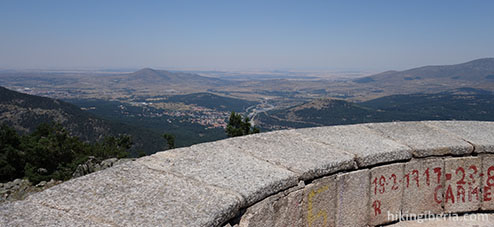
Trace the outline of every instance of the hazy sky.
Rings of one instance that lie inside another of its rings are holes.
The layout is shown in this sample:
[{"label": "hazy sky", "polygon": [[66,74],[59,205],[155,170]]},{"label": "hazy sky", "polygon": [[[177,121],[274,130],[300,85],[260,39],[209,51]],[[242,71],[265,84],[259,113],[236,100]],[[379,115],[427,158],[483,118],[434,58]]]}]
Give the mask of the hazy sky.
[{"label": "hazy sky", "polygon": [[205,0],[150,1],[68,0],[55,1],[49,0],[0,0],[0,68],[136,68],[145,67],[168,68],[229,69],[375,70],[402,69],[431,64],[453,64],[484,57],[494,57],[494,1],[465,0],[461,1],[416,0],[320,1],[301,0],[293,1],[284,0],[280,1],[229,0],[225,1]]}]

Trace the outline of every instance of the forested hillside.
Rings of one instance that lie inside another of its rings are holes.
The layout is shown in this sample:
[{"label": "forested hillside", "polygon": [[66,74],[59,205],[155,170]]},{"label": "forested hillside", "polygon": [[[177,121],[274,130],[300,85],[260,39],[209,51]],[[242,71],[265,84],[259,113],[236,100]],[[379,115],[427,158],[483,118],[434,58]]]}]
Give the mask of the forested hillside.
[{"label": "forested hillside", "polygon": [[494,94],[488,91],[469,88],[463,88],[435,94],[426,94],[392,95],[360,103],[355,103],[343,100],[335,99],[320,99],[293,107],[261,113],[256,120],[258,120],[260,126],[266,129],[295,128],[330,125],[337,125],[376,122],[403,121],[436,120],[473,120],[494,121]]},{"label": "forested hillside", "polygon": [[154,132],[143,128],[103,119],[89,113],[82,111],[79,107],[69,103],[44,97],[29,95],[13,91],[0,87],[0,123],[4,123],[12,127],[17,131],[23,134],[33,132],[37,126],[43,123],[59,122],[70,134],[78,137],[84,141],[95,142],[111,135],[116,136],[122,134],[127,134],[131,136],[135,144],[131,155],[136,155],[138,150],[142,150],[149,154],[165,149],[165,143],[160,134]]},{"label": "forested hillside", "polygon": [[48,181],[52,179],[59,180],[67,180],[71,178],[78,165],[83,163],[90,157],[100,160],[111,158],[124,158],[128,157],[132,142],[130,137],[126,135],[122,135],[117,137],[107,136],[99,142],[95,143],[89,143],[81,141],[78,137],[70,136],[68,132],[59,124],[48,124],[42,123],[31,133],[23,135],[19,135],[16,131],[5,124],[0,125],[0,182],[5,182],[20,178],[28,178],[30,182],[35,184],[41,181]]}]

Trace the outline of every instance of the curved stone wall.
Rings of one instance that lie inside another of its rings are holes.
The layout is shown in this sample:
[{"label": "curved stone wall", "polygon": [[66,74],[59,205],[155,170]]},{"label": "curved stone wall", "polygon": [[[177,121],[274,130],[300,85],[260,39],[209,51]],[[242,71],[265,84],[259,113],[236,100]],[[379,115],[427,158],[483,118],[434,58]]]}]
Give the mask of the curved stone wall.
[{"label": "curved stone wall", "polygon": [[430,121],[369,124],[313,128],[272,132],[230,139],[162,152],[105,170],[71,180],[17,202],[0,205],[0,225],[11,226],[47,225],[146,226],[217,226],[228,225],[251,226],[353,226],[380,225],[395,221],[401,216],[449,212],[456,213],[494,211],[494,123],[467,121]]}]

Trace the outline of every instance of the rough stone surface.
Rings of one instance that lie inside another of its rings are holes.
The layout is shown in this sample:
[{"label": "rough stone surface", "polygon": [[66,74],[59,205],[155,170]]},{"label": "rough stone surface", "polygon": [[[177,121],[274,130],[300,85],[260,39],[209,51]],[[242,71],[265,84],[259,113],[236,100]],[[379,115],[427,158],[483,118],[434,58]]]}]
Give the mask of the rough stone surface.
[{"label": "rough stone surface", "polygon": [[379,132],[383,135],[392,139],[400,143],[405,144],[413,149],[413,153],[415,157],[421,157],[445,155],[451,154],[454,155],[462,155],[471,153],[473,150],[473,146],[461,139],[445,131],[427,125],[421,122],[395,122],[391,123],[380,123],[366,124],[366,126]]},{"label": "rough stone surface", "polygon": [[336,176],[328,176],[314,181],[304,187],[299,185],[295,190],[288,192],[282,192],[269,197],[258,203],[248,208],[241,218],[239,227],[256,226],[335,226],[336,204]]},{"label": "rough stone surface", "polygon": [[364,167],[384,163],[403,160],[407,160],[411,158],[411,149],[403,145],[381,136],[369,129],[361,125],[350,125],[348,126],[338,126],[301,129],[296,131],[302,134],[309,136],[316,140],[347,152],[354,155],[359,167]]},{"label": "rough stone surface", "polygon": [[368,222],[369,196],[369,170],[360,170],[348,173],[338,174],[336,179],[337,183],[337,199],[336,226],[366,226]]},{"label": "rough stone surface", "polygon": [[309,226],[335,226],[336,222],[336,201],[337,197],[336,193],[337,189],[335,176],[330,176],[318,180],[313,182],[305,187],[304,191],[305,191],[304,195],[305,201],[304,207],[307,214],[306,223]]},{"label": "rough stone surface", "polygon": [[439,214],[443,212],[443,208],[444,178],[444,160],[441,158],[432,158],[430,159],[414,160],[408,163],[405,163],[404,174],[407,174],[408,178],[403,178],[403,186],[402,213],[409,214],[429,214],[427,213]]},{"label": "rough stone surface", "polygon": [[63,183],[60,181],[56,181],[52,179],[48,182],[42,181],[36,185],[32,185],[30,181],[26,179],[16,179],[16,180],[0,184],[0,203],[10,201],[23,200],[28,196],[36,193],[51,187],[57,184]]},{"label": "rough stone surface", "polygon": [[306,226],[306,219],[307,215],[306,208],[304,201],[304,190],[299,187],[295,190],[292,190],[278,193],[278,194],[271,196],[248,208],[244,214],[243,214],[238,226],[243,227],[270,226],[276,227],[297,226]]},{"label": "rough stone surface", "polygon": [[464,157],[462,158],[449,158],[445,159],[445,177],[444,206],[445,212],[462,212],[475,211],[480,208],[481,200],[482,196],[481,191],[481,173],[482,163],[480,157]]},{"label": "rough stone surface", "polygon": [[312,179],[339,171],[353,169],[355,168],[354,156],[339,149],[313,140],[302,134],[296,132],[296,130],[286,130],[269,133],[265,133],[221,141],[217,144],[228,150],[238,150],[249,154],[260,159],[288,169],[299,174],[301,180]]},{"label": "rough stone surface", "polygon": [[429,122],[424,122],[427,124],[444,130],[456,135],[461,138],[471,143],[475,146],[475,153],[494,153],[494,122],[470,121],[431,121]]},{"label": "rough stone surface", "polygon": [[401,211],[403,189],[401,179],[403,179],[404,164],[399,164],[394,164],[373,168],[370,171],[370,185],[369,190],[370,199],[369,208],[369,224],[373,226],[388,223],[397,220],[388,217],[388,213],[397,214]]},{"label": "rough stone surface", "polygon": [[487,156],[483,156],[482,159],[482,188],[483,186],[482,195],[482,209],[485,210],[494,210],[494,155],[491,155]]},{"label": "rough stone surface", "polygon": [[221,142],[215,142],[197,145],[190,148],[177,149],[169,151],[157,153],[149,157],[138,160],[138,162],[144,164],[150,168],[173,173],[215,186],[238,193],[244,199],[243,206],[252,204],[272,194],[296,185],[298,176],[294,173],[286,169],[256,158],[232,148],[226,149],[222,146]]},{"label": "rough stone surface", "polygon": [[237,196],[214,187],[209,186],[197,181],[181,178],[171,174],[150,169],[135,162],[131,162],[71,180],[29,197],[25,200],[31,203],[40,204],[73,215],[102,224],[121,226],[211,226],[218,225],[233,217],[238,212],[240,201]]},{"label": "rough stone surface", "polygon": [[93,221],[92,220],[83,218],[78,215],[66,213],[66,211],[54,209],[29,201],[19,201],[15,203],[11,202],[0,205],[0,226],[112,226],[107,224]]}]

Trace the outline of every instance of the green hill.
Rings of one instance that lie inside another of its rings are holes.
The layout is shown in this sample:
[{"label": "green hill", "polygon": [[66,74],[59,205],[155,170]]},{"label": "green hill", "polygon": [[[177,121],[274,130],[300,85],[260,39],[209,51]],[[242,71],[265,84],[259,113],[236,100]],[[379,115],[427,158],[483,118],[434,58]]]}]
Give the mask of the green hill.
[{"label": "green hill", "polygon": [[109,135],[127,134],[131,136],[134,142],[134,156],[137,150],[142,150],[148,154],[154,153],[165,148],[165,142],[160,135],[152,131],[142,128],[116,122],[106,120],[89,113],[83,111],[78,107],[69,103],[44,97],[30,95],[17,92],[0,87],[0,123],[5,123],[13,127],[20,133],[31,133],[40,123],[58,122],[69,131],[71,135],[76,136],[85,141],[95,142],[100,140]]},{"label": "green hill", "polygon": [[342,100],[330,99],[322,99],[316,100],[297,106],[279,110],[275,110],[259,114],[256,119],[259,121],[258,125],[264,129],[297,128],[317,126],[336,125],[376,122],[403,121],[436,120],[473,120],[494,121],[494,94],[487,91],[469,88],[463,88],[435,94],[422,94],[396,95],[388,96],[360,103],[354,103]]},{"label": "green hill", "polygon": [[122,102],[91,99],[86,99],[82,100],[66,100],[78,106],[88,108],[88,112],[102,118],[118,122],[120,122],[137,127],[143,127],[158,134],[170,133],[176,136],[176,146],[179,147],[188,146],[199,143],[217,140],[225,138],[225,133],[223,128],[214,128],[208,129],[204,126],[196,123],[192,123],[188,117],[184,116],[178,116],[174,117],[165,115],[161,115],[162,110],[151,108],[153,107],[135,106]]},{"label": "green hill", "polygon": [[[175,135],[176,139],[176,146],[180,147],[193,145],[199,143],[213,141],[226,138],[225,132],[223,128],[209,128],[198,123],[194,123],[191,116],[171,116],[162,113],[166,110],[144,105],[133,105],[123,102],[92,99],[73,99],[68,101],[78,106],[87,108],[90,113],[103,118],[121,122],[138,127],[143,127],[161,134],[168,133]],[[160,103],[181,103],[187,105],[193,105],[199,107],[204,107],[216,111],[229,113],[230,111],[243,112],[249,107],[257,104],[257,102],[216,95],[211,93],[196,93],[163,97],[149,97],[133,100],[136,102],[147,102],[146,98],[159,98],[159,100],[151,101],[155,104]],[[199,111],[194,111],[188,110],[191,114],[195,115],[195,119],[203,117],[211,117]],[[150,76],[164,76],[150,71],[149,71]],[[186,112],[184,109],[176,112]]]},{"label": "green hill", "polygon": [[372,100],[358,104],[364,107],[371,108],[382,113],[387,113],[386,118],[393,120],[474,120],[494,121],[494,93],[482,90],[467,88],[461,88],[450,91],[432,94],[393,95]]},{"label": "green hill", "polygon": [[256,118],[260,122],[259,126],[265,129],[296,128],[310,127],[330,125],[337,125],[350,124],[364,122],[368,122],[383,121],[378,113],[372,109],[360,106],[357,104],[343,100],[335,99],[319,99],[290,108],[270,111],[259,114]]},{"label": "green hill", "polygon": [[220,111],[228,111],[243,112],[250,106],[257,104],[257,102],[239,99],[222,96],[217,95],[209,93],[191,93],[193,94],[180,95],[172,96],[168,98],[167,102],[180,102],[186,104],[193,104],[199,106],[201,106]]}]

